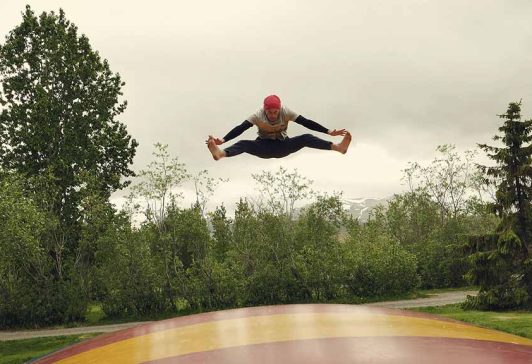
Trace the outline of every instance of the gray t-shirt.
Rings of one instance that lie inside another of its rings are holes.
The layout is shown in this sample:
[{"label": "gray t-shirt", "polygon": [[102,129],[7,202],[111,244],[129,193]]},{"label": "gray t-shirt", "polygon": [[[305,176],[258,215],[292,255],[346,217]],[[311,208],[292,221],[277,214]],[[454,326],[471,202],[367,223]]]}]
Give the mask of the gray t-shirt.
[{"label": "gray t-shirt", "polygon": [[274,122],[269,121],[263,107],[246,119],[254,125],[257,125],[257,121],[260,121],[268,123],[271,125],[284,125],[284,127],[281,131],[277,132],[273,132],[269,133],[264,131],[259,128],[258,133],[259,137],[263,139],[278,139],[282,140],[288,138],[288,136],[286,132],[288,124],[288,121],[293,121],[300,115],[285,107],[283,105],[280,110],[278,118]]}]

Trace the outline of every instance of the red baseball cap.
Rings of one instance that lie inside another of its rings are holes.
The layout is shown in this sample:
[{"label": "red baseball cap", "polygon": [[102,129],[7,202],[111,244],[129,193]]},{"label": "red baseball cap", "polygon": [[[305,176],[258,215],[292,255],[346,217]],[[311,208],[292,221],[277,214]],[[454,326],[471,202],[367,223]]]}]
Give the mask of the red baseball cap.
[{"label": "red baseball cap", "polygon": [[271,96],[267,96],[264,100],[264,108],[267,109],[280,109],[281,107],[281,102],[280,98],[276,95],[269,95]]}]

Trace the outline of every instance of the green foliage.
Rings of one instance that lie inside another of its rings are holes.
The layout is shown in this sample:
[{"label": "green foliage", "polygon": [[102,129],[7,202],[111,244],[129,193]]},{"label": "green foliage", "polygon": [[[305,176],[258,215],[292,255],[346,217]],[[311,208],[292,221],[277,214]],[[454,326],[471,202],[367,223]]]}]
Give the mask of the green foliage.
[{"label": "green foliage", "polygon": [[[184,165],[168,155],[167,146],[156,144],[156,160],[140,173],[141,180],[132,188],[131,202],[146,201],[145,220],[133,225],[131,211],[117,213],[99,187],[97,176],[86,171],[77,177],[85,183],[79,191],[78,219],[74,229],[78,244],[70,246],[65,242],[72,236],[46,203],[54,193],[54,176],[49,173],[16,188],[9,184],[5,195],[23,196],[19,204],[32,224],[41,221],[42,229],[31,228],[32,235],[9,233],[38,247],[43,259],[35,264],[45,271],[41,281],[34,283],[8,281],[12,290],[29,302],[36,294],[40,298],[29,322],[49,323],[81,320],[89,302],[99,302],[107,318],[134,318],[183,312],[212,310],[253,305],[317,302],[361,302],[385,296],[407,294],[417,287],[441,287],[461,285],[465,267],[459,247],[467,234],[493,229],[493,219],[479,199],[468,199],[456,215],[442,213],[441,206],[426,190],[420,189],[394,197],[386,207],[378,208],[367,223],[361,224],[345,214],[341,195],[318,195],[310,191],[310,182],[296,172],[288,173],[282,169],[276,174],[261,173],[254,178],[262,185],[263,203],[253,204],[242,198],[237,205],[234,218],[229,218],[223,205],[205,217],[205,203],[217,184],[204,172],[194,177],[197,201],[190,209],[178,206],[181,185],[190,177]],[[12,301],[12,324],[26,312],[25,301]],[[295,204],[311,197],[312,203],[296,213]],[[39,186],[39,190],[21,189],[26,185]],[[6,200],[5,211],[16,197]],[[6,262],[13,258],[9,253],[4,256]],[[13,310],[19,304],[21,311]]]},{"label": "green foliage", "polygon": [[186,269],[190,267],[194,262],[202,259],[206,256],[208,247],[210,244],[210,236],[206,221],[201,214],[201,212],[198,208],[180,209],[172,205],[163,226],[163,232],[160,237],[159,242],[163,242],[164,246],[151,246],[155,251],[160,252],[166,249],[171,250],[173,260],[179,260],[182,267]]},{"label": "green foliage", "polygon": [[400,195],[395,195],[389,202],[385,212],[382,208],[374,212],[374,219],[384,219],[392,236],[400,242],[404,246],[418,245],[431,240],[435,230],[439,228],[441,222],[437,203],[433,201],[428,193],[421,191],[416,192],[410,192]]},{"label": "green foliage", "polygon": [[156,225],[148,221],[137,230],[131,230],[128,220],[119,220],[108,232],[99,243],[98,280],[103,289],[100,299],[106,315],[112,317],[138,317],[165,312],[177,312],[179,302],[186,298],[189,307],[198,310],[209,309],[229,305],[235,302],[230,297],[235,295],[231,289],[234,279],[227,271],[225,263],[219,262],[207,255],[211,240],[205,219],[201,215],[199,208],[181,209],[171,204],[166,210],[166,217]]},{"label": "green foliage", "polygon": [[84,172],[90,172],[98,182],[98,189],[107,196],[112,192],[128,184],[120,178],[134,174],[127,166],[132,162],[137,144],[127,133],[125,126],[115,119],[125,110],[126,103],[118,100],[123,84],[119,75],[112,73],[106,60],[102,61],[98,53],[92,50],[87,37],[78,35],[78,28],[67,20],[62,9],[59,14],[43,12],[38,18],[27,5],[21,24],[10,32],[5,43],[0,46],[0,72],[3,91],[0,95],[0,102],[4,106],[0,116],[0,165],[8,170],[15,170],[27,176],[51,175],[55,187],[51,202],[54,214],[60,217],[61,222],[71,226],[77,221],[80,192],[86,182],[78,176]]},{"label": "green foliage", "polygon": [[[33,206],[34,213],[25,208],[18,226],[26,226],[27,233],[5,230],[17,244],[5,248],[6,256],[16,257],[20,248],[28,260],[20,268],[10,269],[6,282],[10,282],[9,298],[0,303],[9,306],[3,318],[15,325],[45,325],[82,319],[90,297],[98,295],[99,288],[93,264],[97,261],[99,235],[112,228],[104,221],[115,213],[106,206],[111,193],[127,185],[128,181],[121,178],[134,175],[128,166],[132,161],[137,143],[128,134],[124,125],[116,119],[125,109],[127,103],[119,101],[123,84],[119,75],[112,73],[107,62],[92,49],[86,36],[78,36],[78,28],[67,20],[62,9],[59,14],[43,12],[39,17],[27,6],[20,24],[9,33],[4,44],[0,45],[0,131],[0,169],[18,173],[23,179],[17,188],[23,196],[20,200]],[[34,240],[29,244],[30,232]]]},{"label": "green foliage", "polygon": [[427,192],[421,190],[393,196],[386,207],[380,207],[374,210],[368,225],[390,236],[409,252],[415,255],[417,260],[417,271],[421,279],[420,284],[422,288],[447,287],[463,286],[465,282],[463,276],[466,272],[468,267],[461,246],[465,241],[467,235],[479,231],[493,231],[495,227],[494,217],[482,210],[481,204],[475,205],[476,211],[470,209],[468,214],[462,213],[454,217],[445,218],[442,222],[440,206]]},{"label": "green foliage", "polygon": [[416,245],[415,249],[415,253],[418,260],[418,271],[422,280],[421,287],[426,288],[458,287],[464,283],[463,276],[467,268],[463,261],[463,256],[457,244],[445,244],[436,242],[431,239],[424,243]]},{"label": "green foliage", "polygon": [[419,285],[419,279],[417,272],[417,261],[415,255],[407,251],[380,226],[374,223],[370,223],[357,229],[351,230],[345,252],[347,260],[345,263],[348,268],[347,277],[348,290],[352,294],[359,297],[381,296],[387,294],[397,294],[411,291]]},{"label": "green foliage", "polygon": [[[167,145],[156,143],[154,154],[155,160],[149,163],[146,169],[139,171],[139,181],[132,187],[129,197],[128,211],[132,219],[140,210],[144,215],[146,219],[143,223],[140,231],[145,238],[144,245],[146,249],[146,263],[156,276],[161,278],[161,282],[149,281],[160,294],[162,302],[156,305],[168,310],[175,310],[178,297],[177,292],[180,286],[183,270],[191,266],[195,257],[204,254],[204,246],[208,243],[204,233],[199,244],[195,238],[194,232],[188,228],[197,231],[198,221],[203,219],[194,211],[180,210],[177,204],[182,195],[177,189],[190,177],[184,164],[179,162],[178,158],[170,156]],[[141,202],[146,204],[145,208],[141,211]],[[187,241],[190,236],[192,241]]]},{"label": "green foliage", "polygon": [[167,215],[167,209],[170,204],[175,204],[183,195],[175,190],[191,176],[187,172],[185,164],[179,162],[178,157],[171,157],[168,151],[168,145],[164,144],[156,143],[153,155],[156,159],[149,163],[146,169],[142,170],[138,173],[139,180],[133,185],[129,197],[128,195],[130,213],[136,213],[141,207],[139,200],[143,200],[146,206],[142,211],[148,221],[156,225],[160,228]]},{"label": "green foliage", "polygon": [[295,204],[312,196],[313,192],[311,186],[313,182],[300,174],[296,170],[289,172],[281,166],[278,171],[274,173],[267,171],[263,171],[259,174],[251,175],[258,185],[258,189],[261,193],[261,208],[275,214],[285,213],[291,219],[295,211]]},{"label": "green foliage", "polygon": [[385,211],[376,214],[374,218],[383,220],[389,231],[406,249],[416,255],[418,263],[418,272],[421,278],[421,287],[426,288],[461,286],[465,284],[464,275],[468,268],[461,246],[465,243],[467,235],[494,231],[496,221],[493,216],[485,212],[484,192],[481,183],[481,174],[473,168],[474,152],[468,151],[460,155],[453,145],[442,145],[437,148],[437,156],[429,165],[423,166],[413,162],[404,172],[404,179],[410,188],[410,192],[394,196]]},{"label": "green foliage", "polygon": [[227,254],[230,248],[233,244],[233,236],[231,228],[232,222],[227,216],[227,212],[224,205],[217,207],[215,211],[209,214],[211,224],[213,229],[212,244],[210,250],[217,261],[223,261],[227,258]]},{"label": "green foliage", "polygon": [[202,170],[196,174],[192,176],[192,180],[194,184],[194,188],[196,196],[195,206],[201,210],[202,215],[206,215],[206,206],[210,198],[213,194],[218,185],[222,182],[228,182],[228,179],[218,178],[218,179],[210,177],[208,170]]},{"label": "green foliage", "polygon": [[291,220],[285,214],[276,215],[266,210],[255,211],[246,201],[240,201],[235,215],[233,239],[234,243],[229,256],[236,261],[235,265],[242,266],[243,278],[245,283],[242,300],[245,305],[284,303],[298,301],[300,294],[300,285],[292,273],[294,253],[292,224]]},{"label": "green foliage", "polygon": [[488,212],[484,199],[486,195],[481,173],[473,167],[473,163],[476,153],[469,151],[459,154],[453,145],[442,145],[437,148],[437,156],[429,165],[423,166],[413,162],[404,172],[404,180],[410,188],[409,192],[394,196],[389,202],[387,207],[376,211],[372,217],[380,224],[409,251],[416,255],[418,263],[418,270],[421,280],[421,287],[425,288],[461,286],[465,284],[464,276],[469,266],[461,246],[467,241],[468,235],[495,231],[498,220],[494,215]]},{"label": "green foliage", "polygon": [[164,281],[163,277],[159,276],[153,264],[149,244],[149,236],[142,232],[133,232],[127,227],[109,236],[104,236],[101,242],[105,250],[100,251],[98,262],[98,277],[102,286],[101,302],[104,313],[110,317],[138,317],[157,312],[161,312],[167,309],[165,298],[160,289]]},{"label": "green foliage", "polygon": [[471,281],[480,286],[479,296],[467,300],[465,307],[487,309],[506,309],[525,306],[531,302],[532,294],[532,271],[530,264],[532,253],[532,149],[530,145],[532,138],[532,120],[521,121],[520,103],[510,103],[506,113],[500,116],[505,121],[499,130],[504,135],[493,138],[502,142],[504,147],[495,147],[484,144],[479,145],[497,165],[490,167],[480,166],[486,177],[485,182],[497,185],[496,200],[490,207],[501,220],[495,234],[472,236],[465,246],[471,265],[468,277]]},{"label": "green foliage", "polygon": [[0,327],[15,325],[26,325],[39,319],[39,313],[33,313],[34,309],[39,307],[34,301],[40,297],[32,288],[40,286],[46,281],[47,270],[49,266],[46,254],[40,243],[40,235],[44,232],[46,217],[38,208],[34,202],[23,195],[20,180],[9,176],[1,176],[0,181]]},{"label": "green foliage", "polygon": [[475,297],[469,297],[463,308],[498,309],[509,309],[525,305],[529,297],[526,288],[526,282],[522,281],[525,277],[524,274],[515,274],[523,268],[520,261],[515,259],[515,246],[519,247],[517,236],[493,234],[471,237],[466,247],[470,254],[469,259],[472,267],[467,276],[469,281],[480,286],[479,294]]},{"label": "green foliage", "polygon": [[0,177],[0,317],[0,326],[40,326],[80,319],[87,307],[83,292],[79,290],[80,276],[75,272],[73,260],[67,259],[61,260],[62,279],[57,279],[55,262],[48,253],[46,238],[54,225],[48,214],[39,209],[36,203],[24,193],[22,180],[10,175]]},{"label": "green foliage", "polygon": [[315,202],[301,212],[297,219],[290,219],[285,213],[273,214],[270,210],[254,207],[244,199],[237,206],[234,221],[227,218],[224,209],[220,208],[211,215],[213,229],[211,242],[205,256],[192,259],[192,265],[182,266],[176,279],[180,286],[178,293],[188,301],[189,307],[197,311],[241,306],[288,303],[344,301],[381,295],[385,293],[404,293],[412,290],[418,283],[415,258],[396,243],[382,242],[383,237],[377,233],[372,235],[372,240],[351,239],[345,243],[345,226],[350,221],[343,210],[340,196],[319,196]]},{"label": "green foliage", "polygon": [[0,242],[2,245],[0,249],[0,258],[2,263],[0,266],[5,274],[21,274],[31,277],[36,277],[41,274],[41,262],[45,257],[45,253],[40,245],[39,237],[45,229],[46,216],[39,209],[33,201],[24,195],[21,187],[22,182],[14,176],[5,176],[0,176]]},{"label": "green foliage", "polygon": [[189,306],[196,311],[212,310],[237,307],[241,304],[241,297],[243,289],[242,274],[240,267],[236,266],[230,261],[219,261],[208,255],[204,259],[194,262],[192,266],[184,271],[180,278],[182,281],[182,292],[184,292],[184,298],[187,299]]},{"label": "green foliage", "polygon": [[340,230],[347,217],[342,207],[340,196],[318,196],[317,201],[303,211],[296,224],[294,242],[299,245],[296,257],[296,271],[306,290],[304,298],[314,300],[319,302],[346,297],[345,284],[342,280],[345,274],[342,245],[340,238]]},{"label": "green foliage", "polygon": [[481,181],[481,177],[478,171],[473,168],[473,163],[476,153],[471,151],[467,151],[462,155],[455,151],[456,147],[453,145],[441,145],[437,147],[438,156],[428,166],[422,166],[417,163],[411,163],[409,168],[404,171],[405,175],[403,179],[407,182],[410,188],[410,192],[420,191],[424,194],[429,195],[432,200],[438,205],[440,216],[442,222],[449,219],[455,218],[467,212],[468,202],[474,192],[481,197],[479,181]]},{"label": "green foliage", "polygon": [[[296,219],[253,206],[243,199],[238,205],[234,220],[228,218],[222,206],[210,215],[211,232],[199,208],[182,209],[173,204],[166,207],[164,219],[157,224],[148,220],[134,231],[127,216],[116,212],[100,194],[86,192],[81,202],[80,243],[76,253],[76,264],[67,260],[63,267],[63,274],[69,279],[52,286],[69,306],[60,308],[74,321],[77,312],[87,308],[87,300],[99,300],[106,317],[138,317],[183,309],[200,311],[242,306],[302,302],[347,302],[387,294],[399,294],[410,291],[417,283],[415,258],[392,239],[381,227],[374,223],[364,227],[349,219],[342,208],[341,196],[318,196],[316,201],[301,212]],[[350,226],[361,234],[346,236],[345,226]],[[61,307],[61,302],[55,302],[56,307]]]}]

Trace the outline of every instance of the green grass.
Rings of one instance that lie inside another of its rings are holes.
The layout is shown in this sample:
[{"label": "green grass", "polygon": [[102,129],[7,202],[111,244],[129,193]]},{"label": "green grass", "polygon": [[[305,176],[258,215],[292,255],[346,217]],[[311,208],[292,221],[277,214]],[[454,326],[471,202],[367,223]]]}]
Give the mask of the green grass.
[{"label": "green grass", "polygon": [[66,336],[35,338],[30,339],[7,341],[0,341],[0,364],[13,364],[24,363],[30,360],[38,358],[60,349],[99,335],[99,334],[92,333],[88,334]]},{"label": "green grass", "polygon": [[474,324],[482,327],[494,329],[520,336],[526,337],[532,339],[532,311],[511,311],[505,312],[483,311],[473,311],[463,310],[458,303],[444,306],[431,307],[413,308],[411,310],[434,314]]}]

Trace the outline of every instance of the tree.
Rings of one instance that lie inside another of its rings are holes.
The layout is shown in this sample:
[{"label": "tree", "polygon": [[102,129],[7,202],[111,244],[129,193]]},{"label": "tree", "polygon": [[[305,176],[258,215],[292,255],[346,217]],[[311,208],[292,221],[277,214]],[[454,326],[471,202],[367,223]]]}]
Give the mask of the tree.
[{"label": "tree", "polygon": [[[197,239],[195,233],[200,230],[197,226],[203,223],[200,215],[198,219],[197,209],[183,210],[179,209],[177,201],[182,197],[182,193],[177,190],[190,176],[187,172],[185,164],[179,162],[178,158],[170,156],[167,145],[156,143],[154,152],[155,160],[149,163],[146,169],[142,170],[138,173],[139,181],[131,187],[131,192],[128,197],[131,213],[135,213],[140,207],[140,200],[144,200],[145,206],[144,212],[146,219],[142,227],[143,231],[149,235],[148,240],[157,273],[164,278],[164,285],[163,289],[167,307],[173,307],[176,302],[176,283],[183,267],[183,260],[187,260],[187,268],[192,264],[191,260],[196,256],[197,250],[203,250],[204,241],[196,248]],[[194,238],[189,241],[187,239],[189,233]]]},{"label": "tree", "polygon": [[97,242],[102,248],[96,258],[96,276],[102,292],[100,299],[104,313],[110,317],[144,317],[148,314],[165,312],[168,308],[166,298],[161,289],[164,284],[164,277],[158,273],[153,261],[149,243],[150,236],[149,231],[133,231],[122,216],[116,216],[112,223],[118,226],[114,229],[110,229],[99,236]]},{"label": "tree", "polygon": [[481,170],[485,173],[486,181],[497,185],[496,200],[491,206],[492,211],[500,218],[500,222],[494,234],[471,237],[466,247],[472,267],[468,274],[473,283],[480,285],[479,296],[468,300],[467,305],[480,308],[511,308],[524,305],[532,299],[532,187],[532,120],[521,121],[521,102],[510,103],[506,113],[499,116],[505,121],[499,129],[502,135],[495,135],[494,140],[502,142],[502,147],[489,146],[485,144],[478,144],[496,164],[495,166],[481,166]]},{"label": "tree", "polygon": [[295,170],[290,173],[281,166],[278,171],[274,173],[267,171],[263,171],[259,174],[253,174],[252,177],[258,184],[262,196],[264,207],[274,213],[283,213],[291,219],[294,215],[296,202],[303,200],[311,196],[313,192],[311,188],[312,181],[301,175]]},{"label": "tree", "polygon": [[402,194],[394,196],[388,203],[387,208],[381,207],[377,208],[374,212],[374,217],[377,219],[381,218],[385,221],[392,236],[405,246],[427,242],[440,225],[439,212],[438,204],[431,199],[429,195],[421,190]]},{"label": "tree", "polygon": [[168,145],[159,143],[155,143],[155,152],[152,153],[156,159],[148,164],[147,169],[141,170],[138,174],[139,182],[132,186],[130,195],[128,197],[130,205],[134,212],[140,208],[139,200],[144,200],[145,206],[144,213],[148,221],[156,225],[162,232],[164,219],[166,218],[168,206],[172,203],[176,203],[178,199],[182,197],[182,193],[175,190],[191,176],[187,172],[186,167],[184,163],[180,163],[177,157],[171,157],[168,151]]},{"label": "tree", "polygon": [[[0,101],[2,108],[0,115],[0,166],[7,170],[14,170],[29,177],[47,176],[48,193],[46,201],[40,201],[41,205],[49,205],[53,214],[59,218],[62,232],[69,248],[75,248],[78,238],[75,226],[78,220],[78,209],[85,182],[81,177],[85,171],[94,177],[102,194],[109,197],[112,192],[126,186],[129,182],[121,178],[134,175],[129,168],[135,153],[137,142],[128,135],[126,126],[116,119],[126,108],[127,103],[119,101],[123,84],[119,75],[111,72],[108,62],[92,49],[88,39],[85,35],[78,36],[78,28],[67,19],[62,9],[59,14],[43,12],[38,18],[28,5],[21,23],[10,32],[4,45],[0,45],[0,72],[2,89],[0,93]],[[39,186],[31,186],[35,190]]]},{"label": "tree", "polygon": [[417,163],[411,163],[409,168],[405,169],[403,178],[407,183],[411,192],[416,192],[429,195],[439,206],[440,216],[442,222],[450,218],[455,218],[466,211],[468,204],[468,200],[474,193],[478,193],[478,175],[474,168],[473,161],[475,157],[475,152],[470,151],[466,151],[463,156],[455,151],[455,146],[451,145],[441,145],[437,147],[438,156],[427,166],[422,166]]},{"label": "tree", "polygon": [[348,269],[342,252],[343,242],[341,243],[339,237],[341,228],[348,217],[342,206],[341,195],[337,194],[331,196],[326,195],[318,196],[317,201],[303,209],[294,228],[294,242],[297,249],[291,273],[301,282],[304,289],[302,293],[306,300],[326,301],[341,298],[344,292],[342,288],[346,284],[342,280],[344,271]]},{"label": "tree", "polygon": [[45,294],[47,284],[47,272],[49,265],[46,252],[42,248],[39,239],[41,234],[45,230],[46,218],[45,214],[39,210],[34,201],[24,196],[19,177],[0,175],[0,329],[9,326],[17,326],[37,324],[45,319],[50,318],[51,312],[47,310],[50,302]]},{"label": "tree", "polygon": [[202,216],[206,216],[206,206],[210,198],[214,193],[215,190],[220,182],[227,182],[229,179],[218,178],[218,179],[210,177],[207,170],[202,170],[192,177],[194,185],[196,200],[194,204],[200,209]]},{"label": "tree", "polygon": [[233,234],[231,229],[232,223],[231,219],[227,217],[227,212],[225,206],[221,205],[208,215],[213,229],[213,237],[211,250],[214,257],[219,261],[224,261],[227,253],[232,244],[233,238]]},{"label": "tree", "polygon": [[[429,194],[421,189],[396,195],[388,201],[388,206],[380,206],[372,211],[370,224],[382,225],[390,236],[399,242],[403,248],[417,256],[417,271],[420,277],[420,283],[422,288],[445,287],[452,285],[448,273],[451,269],[453,261],[459,259],[454,253],[459,252],[454,245],[443,239],[442,233],[446,224],[442,223],[440,216],[440,209],[438,203],[432,200]],[[453,231],[456,235],[460,231]],[[460,272],[456,272],[460,278]]]}]

